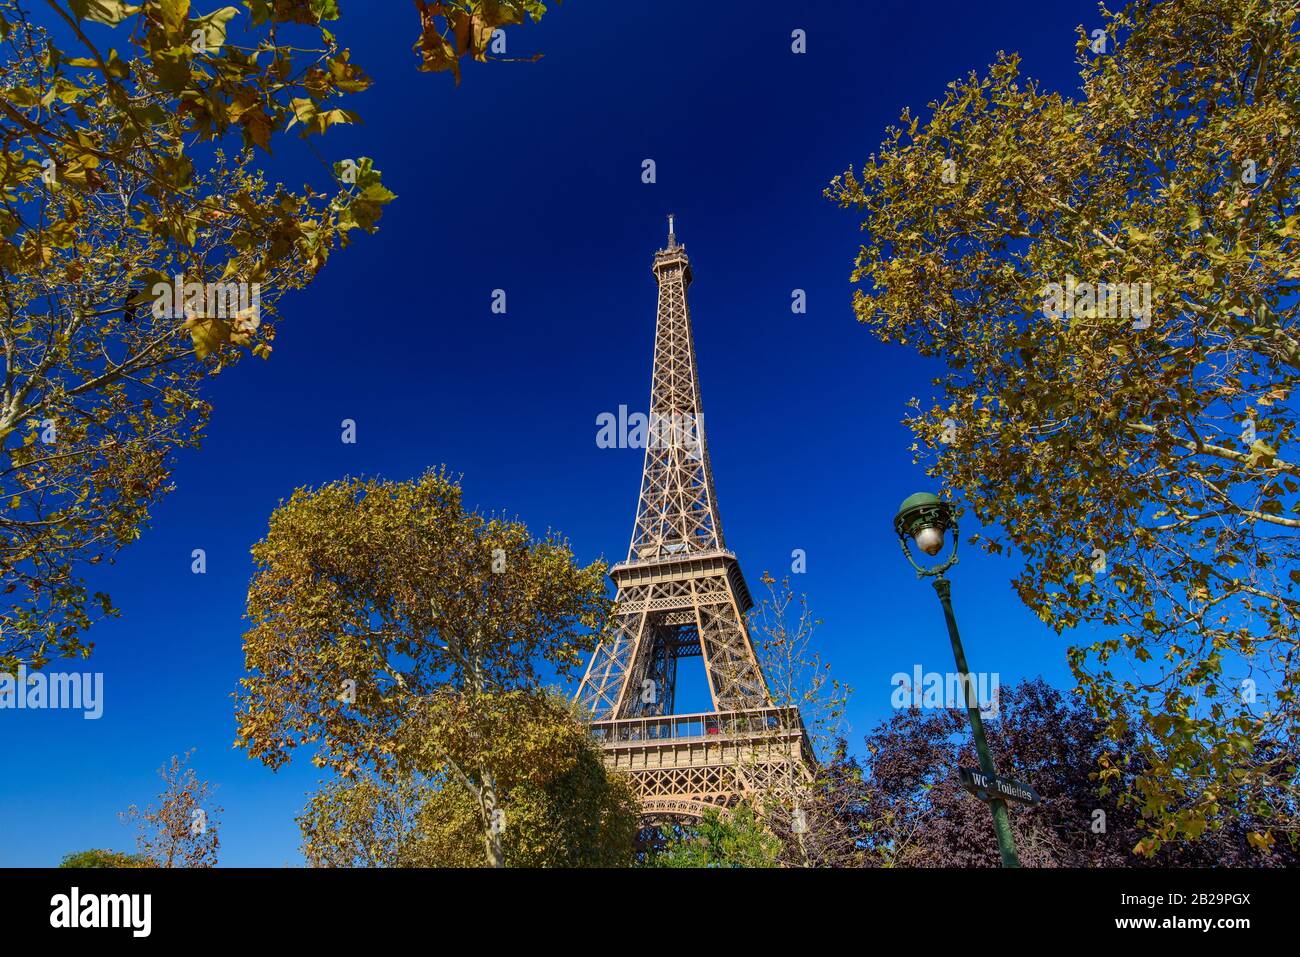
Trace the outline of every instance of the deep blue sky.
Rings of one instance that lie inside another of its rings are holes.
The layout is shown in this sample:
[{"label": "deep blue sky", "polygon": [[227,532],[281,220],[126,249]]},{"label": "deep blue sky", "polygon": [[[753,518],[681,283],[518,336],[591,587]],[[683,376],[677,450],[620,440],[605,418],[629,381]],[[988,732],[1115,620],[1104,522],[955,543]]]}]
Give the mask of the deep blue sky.
[{"label": "deep blue sky", "polygon": [[[380,232],[337,254],[311,288],[286,301],[272,361],[248,360],[213,383],[214,413],[205,446],[178,461],[175,493],[156,509],[151,529],[91,582],[112,593],[123,617],[94,629],[95,656],[71,668],[105,672],[105,717],[95,722],[64,712],[0,711],[0,865],[54,865],[67,851],[132,843],[115,812],[157,794],[156,768],[186,748],[224,806],[223,865],[300,864],[295,816],[318,777],[305,752],[276,774],[231,748],[250,545],[264,533],[269,512],[296,487],[364,473],[402,480],[442,462],[463,475],[468,503],[566,533],[582,561],[626,556],[643,453],[595,446],[597,414],[647,405],[655,303],[649,264],[671,210],[695,267],[691,299],[709,440],[725,532],[756,592],[762,571],[788,572],[792,548],[807,551],[808,572],[793,579],[823,621],[816,644],[856,691],[850,713],[854,740],[889,714],[892,673],[952,668],[935,596],[905,568],[889,524],[898,502],[927,482],[912,462],[901,420],[909,397],[929,394],[928,368],[904,349],[880,346],[853,320],[849,279],[858,222],[821,197],[828,179],[870,154],[905,105],[921,111],[951,80],[991,62],[999,48],[1022,53],[1025,71],[1057,89],[1075,88],[1074,26],[1098,20],[1093,2],[785,2],[661,0],[567,1],[538,25],[511,31],[511,54],[545,51],[542,62],[469,66],[462,84],[414,71],[415,10],[403,0],[350,0],[335,33],[377,82],[355,102],[366,122],[314,141],[329,161],[369,154],[400,198],[385,211]],[[968,551],[954,574],[954,595],[972,668],[999,673],[1003,685],[1034,674],[1066,687],[1065,645],[1018,603],[1008,584],[1017,564]],[[290,142],[266,165],[275,179],[326,186],[318,160]],[[808,315],[790,314],[791,289],[807,290]],[[508,315],[489,312],[492,289],[507,290]],[[340,443],[341,419],[357,420],[358,444]],[[191,574],[191,549],[207,550],[208,574]],[[792,29],[807,30],[808,53],[790,52]],[[641,183],[642,159],[657,161],[658,183]]]}]

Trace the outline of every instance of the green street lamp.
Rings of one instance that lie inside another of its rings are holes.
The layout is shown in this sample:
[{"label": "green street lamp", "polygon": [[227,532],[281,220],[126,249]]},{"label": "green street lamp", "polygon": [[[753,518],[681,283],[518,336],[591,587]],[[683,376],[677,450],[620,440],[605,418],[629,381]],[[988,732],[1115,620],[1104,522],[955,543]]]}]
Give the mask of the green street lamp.
[{"label": "green street lamp", "polygon": [[[894,520],[894,527],[905,556],[920,578],[931,578],[942,605],[957,668],[964,691],[969,719],[981,769],[989,779],[995,779],[996,773],[987,743],[978,702],[968,668],[951,603],[951,584],[943,573],[957,563],[958,528],[949,505],[931,493],[915,493],[903,502]],[[1018,868],[1019,864],[1005,800],[996,796],[989,799],[1003,867]],[[951,533],[951,547],[947,559],[931,567],[921,566],[912,556],[909,540],[923,553],[933,558],[941,553],[948,533]]]}]

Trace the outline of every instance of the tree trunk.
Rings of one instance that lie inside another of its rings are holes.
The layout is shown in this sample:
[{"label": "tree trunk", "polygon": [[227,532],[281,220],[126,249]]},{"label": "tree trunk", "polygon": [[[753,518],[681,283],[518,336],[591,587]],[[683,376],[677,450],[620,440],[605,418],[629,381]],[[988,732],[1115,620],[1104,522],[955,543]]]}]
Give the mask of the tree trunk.
[{"label": "tree trunk", "polygon": [[494,777],[490,772],[483,772],[482,798],[481,804],[483,811],[485,848],[488,867],[505,867],[505,862],[500,829],[496,824],[497,798]]},{"label": "tree trunk", "polygon": [[[488,867],[505,867],[504,853],[501,838],[501,830],[497,821],[497,794],[494,775],[486,768],[480,768],[480,778],[479,801],[484,831],[485,851]],[[483,693],[483,679],[481,661],[476,649],[470,660],[470,674],[472,691],[475,698]]]}]

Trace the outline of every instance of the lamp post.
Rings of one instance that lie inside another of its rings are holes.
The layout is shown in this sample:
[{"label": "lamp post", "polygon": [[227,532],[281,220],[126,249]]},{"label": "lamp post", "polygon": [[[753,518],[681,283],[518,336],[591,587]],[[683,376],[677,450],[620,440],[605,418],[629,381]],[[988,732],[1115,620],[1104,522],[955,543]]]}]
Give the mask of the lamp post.
[{"label": "lamp post", "polygon": [[[957,526],[948,505],[932,493],[916,493],[902,503],[893,524],[905,556],[920,578],[932,578],[934,587],[942,605],[956,665],[964,692],[971,729],[981,769],[991,780],[997,776],[989,750],[973,682],[970,677],[951,602],[951,583],[943,574],[957,562]],[[1016,868],[1020,866],[1016,851],[1005,800],[995,796],[988,801],[991,809],[1003,867]],[[942,552],[948,531],[953,534],[948,558],[932,568],[922,567],[912,556],[909,539],[926,555],[933,557]]]}]

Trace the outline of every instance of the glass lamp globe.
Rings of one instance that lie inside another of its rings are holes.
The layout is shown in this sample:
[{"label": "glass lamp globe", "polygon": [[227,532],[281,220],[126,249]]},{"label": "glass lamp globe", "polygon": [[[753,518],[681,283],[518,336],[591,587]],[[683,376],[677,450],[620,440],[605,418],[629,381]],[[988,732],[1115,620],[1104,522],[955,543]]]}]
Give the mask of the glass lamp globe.
[{"label": "glass lamp globe", "polygon": [[925,525],[916,531],[913,537],[918,548],[928,556],[936,556],[944,546],[944,532],[941,527],[934,525]]}]

